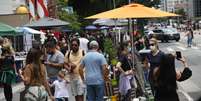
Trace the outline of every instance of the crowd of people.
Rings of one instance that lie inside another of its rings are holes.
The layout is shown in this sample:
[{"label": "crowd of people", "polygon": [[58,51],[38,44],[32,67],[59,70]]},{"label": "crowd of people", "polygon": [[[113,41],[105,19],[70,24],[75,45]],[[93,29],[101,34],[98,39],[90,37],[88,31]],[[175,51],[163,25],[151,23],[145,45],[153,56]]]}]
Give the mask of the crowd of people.
[{"label": "crowd of people", "polygon": [[[1,66],[0,69],[0,82],[3,84],[5,97],[7,101],[12,101],[12,88],[11,84],[15,81],[15,77],[18,72],[25,86],[25,90],[21,92],[20,101],[47,101],[49,97],[53,101],[69,101],[69,91],[74,96],[76,101],[84,101],[86,96],[87,101],[104,101],[105,91],[105,82],[110,81],[108,65],[108,62],[106,58],[103,54],[104,53],[103,40],[99,37],[88,38],[81,35],[79,36],[72,36],[70,40],[65,37],[58,39],[51,35],[47,36],[46,40],[43,45],[38,42],[33,42],[33,47],[28,52],[26,57],[25,66],[17,72],[15,68],[14,55],[15,54],[11,43],[6,39],[0,39],[1,52],[0,61]],[[179,101],[179,99],[176,91],[177,87],[176,81],[183,81],[189,78],[192,74],[191,70],[188,67],[185,57],[176,58],[176,54],[166,54],[159,49],[158,42],[154,37],[150,39],[142,37],[135,40],[134,45],[129,41],[120,43],[118,50],[118,62],[114,67],[121,73],[118,75],[119,81],[118,85],[121,101],[131,101],[131,89],[137,85],[132,83],[138,81],[139,77],[136,75],[141,74],[143,77],[139,80],[143,83],[149,83],[154,97],[155,101]],[[184,71],[175,71],[175,60],[181,61],[184,66]],[[147,49],[151,51],[147,53],[139,53],[143,49]],[[142,65],[136,65],[136,61]],[[139,71],[140,67],[143,71]]]}]

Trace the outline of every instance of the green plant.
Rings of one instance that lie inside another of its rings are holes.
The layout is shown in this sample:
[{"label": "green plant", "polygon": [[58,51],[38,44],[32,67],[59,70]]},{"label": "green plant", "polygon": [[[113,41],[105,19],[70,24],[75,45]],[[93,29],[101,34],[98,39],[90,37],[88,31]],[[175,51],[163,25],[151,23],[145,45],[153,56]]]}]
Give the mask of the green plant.
[{"label": "green plant", "polygon": [[109,55],[109,63],[113,63],[111,64],[114,65],[117,63],[116,56],[117,58],[117,51],[113,44],[112,40],[109,38],[105,38],[104,43],[104,52]]},{"label": "green plant", "polygon": [[68,26],[68,28],[69,28],[74,31],[80,31],[81,29],[81,23],[79,21],[79,16],[76,12],[75,10],[73,13],[70,13],[65,10],[68,5],[68,0],[58,0],[57,3],[58,9],[57,14],[59,18],[60,19],[66,21],[70,23]]}]

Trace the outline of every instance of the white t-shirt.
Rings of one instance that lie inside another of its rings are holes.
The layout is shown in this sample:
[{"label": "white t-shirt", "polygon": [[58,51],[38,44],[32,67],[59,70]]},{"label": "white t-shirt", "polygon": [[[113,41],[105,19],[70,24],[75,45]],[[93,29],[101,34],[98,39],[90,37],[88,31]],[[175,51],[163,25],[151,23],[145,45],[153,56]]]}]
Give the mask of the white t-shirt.
[{"label": "white t-shirt", "polygon": [[88,50],[88,45],[87,45],[89,41],[88,39],[84,38],[79,38],[80,44],[80,48],[84,50],[85,52],[86,54]]},{"label": "white t-shirt", "polygon": [[59,81],[60,80],[55,80],[53,83],[54,88],[55,86],[55,90],[54,97],[56,98],[69,97],[68,86],[70,84],[66,83],[66,81],[65,80]]}]

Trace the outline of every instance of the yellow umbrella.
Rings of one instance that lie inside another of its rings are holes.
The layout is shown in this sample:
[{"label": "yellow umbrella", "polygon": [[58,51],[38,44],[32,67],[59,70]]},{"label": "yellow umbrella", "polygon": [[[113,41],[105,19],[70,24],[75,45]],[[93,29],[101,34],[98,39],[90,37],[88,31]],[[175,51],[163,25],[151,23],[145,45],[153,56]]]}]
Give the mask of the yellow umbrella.
[{"label": "yellow umbrella", "polygon": [[107,11],[91,16],[90,16],[85,19],[89,19],[106,18],[151,18],[160,17],[164,17],[179,16],[179,15],[172,13],[162,11],[154,8],[150,8],[140,4],[133,3],[133,4],[126,5],[112,10]]}]

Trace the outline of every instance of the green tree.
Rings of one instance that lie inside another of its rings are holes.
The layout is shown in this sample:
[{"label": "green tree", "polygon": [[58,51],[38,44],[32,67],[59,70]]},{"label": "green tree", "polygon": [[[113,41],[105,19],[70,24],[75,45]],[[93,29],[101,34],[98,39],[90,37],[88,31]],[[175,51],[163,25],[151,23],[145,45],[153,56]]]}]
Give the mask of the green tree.
[{"label": "green tree", "polygon": [[112,62],[113,62],[113,66],[115,63],[114,64],[115,60],[116,62],[117,52],[116,48],[113,47],[115,47],[111,39],[109,38],[105,38],[104,43],[104,53],[105,51],[107,55],[108,53],[109,57],[108,60],[109,58],[109,63]]},{"label": "green tree", "polygon": [[180,15],[185,16],[186,13],[183,8],[176,10],[175,13]]},{"label": "green tree", "polygon": [[70,28],[71,29],[75,31],[79,31],[80,29],[81,24],[78,20],[79,17],[77,13],[74,11],[74,13],[71,13],[73,14],[67,12],[65,9],[68,5],[68,1],[66,0],[58,0],[57,3],[58,8],[58,12],[57,13],[60,19],[66,21],[67,21],[71,24],[68,25]]}]

